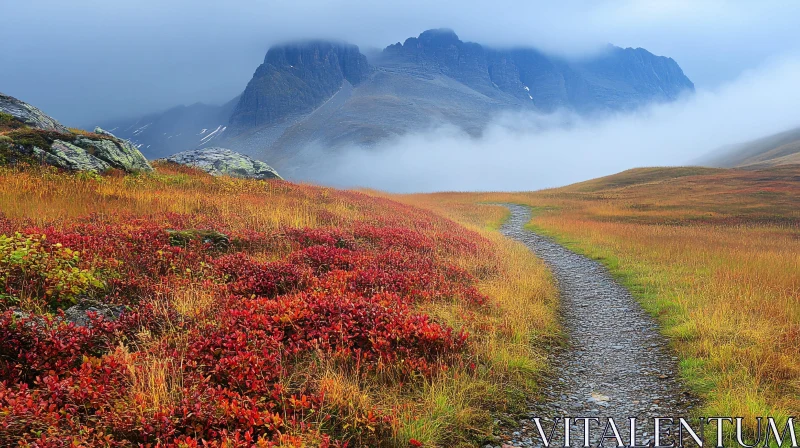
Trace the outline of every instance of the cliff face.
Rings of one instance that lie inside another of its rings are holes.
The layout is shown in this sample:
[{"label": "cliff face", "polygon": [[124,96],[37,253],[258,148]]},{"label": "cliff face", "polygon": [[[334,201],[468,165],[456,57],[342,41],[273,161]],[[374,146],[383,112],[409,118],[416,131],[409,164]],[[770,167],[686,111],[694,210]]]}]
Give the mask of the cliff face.
[{"label": "cliff face", "polygon": [[481,45],[462,41],[458,37],[451,29],[437,29],[425,31],[416,38],[409,38],[401,46],[399,43],[388,47],[383,52],[392,62],[403,62],[417,65],[421,68],[440,73],[456,80],[488,96],[495,96],[492,87],[492,82],[488,69],[487,53]]},{"label": "cliff face", "polygon": [[312,41],[304,43],[270,48],[263,63],[256,71],[241,97],[230,119],[230,133],[237,133],[275,123],[292,115],[311,111],[323,103],[341,88],[345,80],[354,85],[361,83],[368,76],[370,68],[365,56],[360,53],[358,47],[352,45],[320,41]]}]

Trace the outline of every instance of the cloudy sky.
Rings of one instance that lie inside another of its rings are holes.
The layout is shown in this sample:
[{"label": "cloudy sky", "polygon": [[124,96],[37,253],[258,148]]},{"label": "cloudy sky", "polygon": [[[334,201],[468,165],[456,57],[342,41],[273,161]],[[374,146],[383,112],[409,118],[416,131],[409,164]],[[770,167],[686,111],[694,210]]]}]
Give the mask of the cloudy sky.
[{"label": "cloudy sky", "polygon": [[645,48],[657,54],[673,57],[700,89],[715,90],[753,71],[800,52],[800,1],[738,1],[704,0],[545,2],[501,0],[413,0],[391,1],[357,0],[274,0],[270,1],[242,0],[215,1],[205,0],[0,0],[3,17],[0,31],[0,91],[32,103],[68,125],[84,125],[110,118],[126,117],[199,101],[221,103],[240,93],[271,44],[296,38],[325,37],[344,39],[365,47],[382,47],[435,27],[451,27],[464,39],[497,46],[527,45],[562,54],[584,54],[606,43]]}]

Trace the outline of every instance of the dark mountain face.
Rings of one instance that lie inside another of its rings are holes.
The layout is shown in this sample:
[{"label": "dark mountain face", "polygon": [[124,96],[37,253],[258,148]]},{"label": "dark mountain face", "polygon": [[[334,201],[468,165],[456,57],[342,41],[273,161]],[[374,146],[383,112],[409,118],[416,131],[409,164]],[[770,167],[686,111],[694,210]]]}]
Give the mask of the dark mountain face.
[{"label": "dark mountain face", "polygon": [[[695,88],[674,60],[666,57],[656,56],[643,49],[624,49],[611,46],[601,54],[581,60],[570,60],[545,54],[533,48],[493,49],[460,40],[452,30],[439,29],[426,31],[401,43],[390,45],[368,62],[357,46],[329,41],[310,41],[272,47],[239,99],[227,106],[214,109],[172,111],[138,120],[136,125],[106,126],[142,145],[141,149],[148,156],[161,156],[193,148],[222,145],[266,161],[290,175],[293,167],[305,163],[297,158],[303,149],[312,146],[331,150],[348,145],[371,146],[391,136],[423,131],[442,124],[455,125],[477,136],[496,113],[511,110],[553,111],[563,109],[588,114],[634,109],[653,102],[671,101]],[[132,130],[130,135],[120,131],[120,127]]]},{"label": "dark mountain face", "polygon": [[200,146],[206,146],[220,139],[225,135],[232,112],[240,97],[238,97],[221,106],[210,105],[199,103],[188,106],[179,106],[160,113],[152,114],[138,118],[101,123],[103,126],[120,137],[134,142],[141,152],[150,159],[163,158],[187,148],[194,148]]},{"label": "dark mountain face", "polygon": [[384,53],[387,57],[387,62],[394,63],[408,63],[417,65],[424,69],[450,77],[490,97],[496,96],[497,92],[492,87],[492,83],[488,69],[487,53],[481,45],[461,41],[453,31],[448,29],[426,30],[417,38],[409,38],[402,45],[396,44],[385,49]]},{"label": "dark mountain face", "polygon": [[385,63],[407,62],[450,77],[491,98],[506,99],[513,97],[528,106],[532,104],[536,109],[547,112],[560,108],[567,108],[583,113],[604,110],[622,110],[631,109],[653,101],[674,101],[683,91],[693,91],[694,87],[675,61],[669,58],[656,56],[643,49],[626,49],[610,46],[604,54],[588,59],[573,61],[546,55],[532,48],[501,50],[487,49],[478,44],[462,42],[451,29],[429,30],[419,36],[388,47],[384,51]]},{"label": "dark mountain face", "polygon": [[230,119],[230,132],[234,135],[278,122],[294,114],[308,113],[320,105],[340,89],[345,79],[355,86],[368,77],[370,69],[365,56],[361,54],[357,46],[319,41],[312,41],[304,43],[271,48],[268,52],[263,64],[259,66],[244,92]]}]

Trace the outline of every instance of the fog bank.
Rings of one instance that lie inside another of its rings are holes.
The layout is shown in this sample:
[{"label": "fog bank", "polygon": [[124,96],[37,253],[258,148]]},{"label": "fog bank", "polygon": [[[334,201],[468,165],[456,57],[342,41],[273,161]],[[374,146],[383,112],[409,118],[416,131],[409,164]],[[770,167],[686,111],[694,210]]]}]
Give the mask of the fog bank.
[{"label": "fog bank", "polygon": [[685,165],[723,145],[743,142],[800,125],[799,104],[800,57],[786,57],[765,65],[713,90],[698,90],[696,94],[673,103],[656,105],[634,113],[612,115],[601,119],[584,119],[565,113],[547,116],[531,114],[507,114],[496,117],[480,138],[472,138],[454,127],[442,127],[433,131],[399,137],[376,148],[350,148],[325,161],[325,166],[305,175],[315,181],[339,187],[368,187],[397,192],[531,190],[564,185],[618,172],[632,167]]}]

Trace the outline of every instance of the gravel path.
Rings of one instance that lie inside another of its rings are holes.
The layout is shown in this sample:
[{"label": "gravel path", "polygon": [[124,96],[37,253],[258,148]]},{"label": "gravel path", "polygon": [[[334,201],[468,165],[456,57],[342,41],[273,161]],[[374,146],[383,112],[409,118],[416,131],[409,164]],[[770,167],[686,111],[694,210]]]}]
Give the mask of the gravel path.
[{"label": "gravel path", "polygon": [[[531,418],[541,416],[545,432],[549,433],[554,416],[598,417],[602,423],[592,423],[591,446],[596,446],[609,417],[614,418],[623,440],[629,444],[629,417],[637,417],[638,444],[652,437],[654,417],[687,417],[697,402],[676,379],[677,358],[673,356],[652,318],[644,312],[628,290],[615,281],[601,264],[572,252],[549,239],[522,228],[532,218],[529,208],[517,205],[508,205],[512,216],[501,229],[503,234],[526,245],[549,266],[557,281],[561,296],[561,320],[569,338],[567,347],[552,354],[552,374],[543,388],[543,397],[530,405],[530,417],[521,422],[521,427],[509,430],[502,437],[510,446],[541,446],[541,437]],[[572,426],[572,445],[582,447],[584,431],[582,422]],[[557,447],[564,445],[563,419],[554,443]],[[606,439],[604,446],[616,446],[615,439]]]}]

